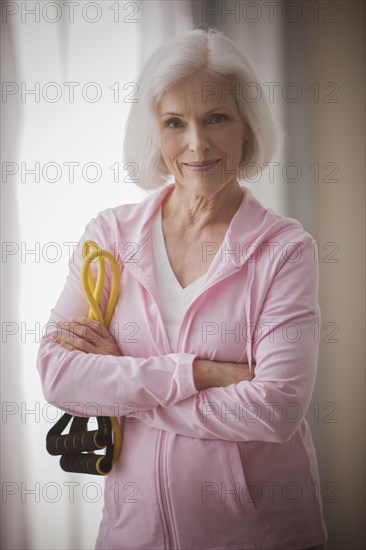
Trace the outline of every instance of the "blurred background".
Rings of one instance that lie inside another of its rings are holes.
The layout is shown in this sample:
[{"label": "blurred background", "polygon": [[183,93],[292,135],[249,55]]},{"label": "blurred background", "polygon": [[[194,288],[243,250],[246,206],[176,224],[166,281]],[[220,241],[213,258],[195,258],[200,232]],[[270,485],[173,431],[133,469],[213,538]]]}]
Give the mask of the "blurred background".
[{"label": "blurred background", "polygon": [[164,0],[79,2],[47,2],[18,1],[2,2],[1,43],[2,85],[1,120],[2,270],[2,446],[2,508],[1,549],[92,549],[94,545],[101,516],[103,480],[64,473],[45,449],[45,435],[61,413],[44,400],[36,367],[36,357],[42,330],[63,287],[72,250],[90,219],[109,206],[140,201],[147,195],[132,182],[122,155],[124,124],[134,97],[138,70],[153,51],[165,41],[191,29],[213,27],[225,31],[251,61],[287,135],[285,151],[258,180],[245,183],[264,205],[299,221],[319,244],[313,255],[320,268],[319,300],[322,312],[318,377],[307,417],[317,451],[324,514],[329,533],[328,550],[360,550],[365,548],[365,321],[364,312],[365,254],[365,3],[361,1],[216,1]]}]

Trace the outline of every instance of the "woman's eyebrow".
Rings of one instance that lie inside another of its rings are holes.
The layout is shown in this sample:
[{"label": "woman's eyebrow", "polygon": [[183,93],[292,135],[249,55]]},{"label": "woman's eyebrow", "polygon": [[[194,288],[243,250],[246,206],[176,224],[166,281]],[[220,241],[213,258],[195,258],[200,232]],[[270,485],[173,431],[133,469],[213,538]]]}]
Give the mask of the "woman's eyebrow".
[{"label": "woman's eyebrow", "polygon": [[[225,109],[228,106],[224,105],[219,105],[211,109],[204,114],[209,114],[213,112]],[[166,112],[160,115],[160,117],[162,117],[166,115],[170,115],[179,116],[183,117],[184,115],[180,113],[174,112],[168,111],[170,112]]]},{"label": "woman's eyebrow", "polygon": [[167,112],[160,115],[160,117],[162,117],[166,115],[172,115],[183,116],[182,114],[173,112]]}]

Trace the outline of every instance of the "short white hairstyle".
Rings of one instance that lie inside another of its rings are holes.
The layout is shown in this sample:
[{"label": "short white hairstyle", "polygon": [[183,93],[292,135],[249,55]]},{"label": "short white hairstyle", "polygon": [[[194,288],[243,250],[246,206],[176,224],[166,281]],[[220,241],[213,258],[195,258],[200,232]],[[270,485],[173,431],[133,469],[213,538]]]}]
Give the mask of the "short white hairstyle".
[{"label": "short white hairstyle", "polygon": [[147,191],[159,189],[171,180],[171,174],[166,165],[161,154],[159,128],[155,110],[163,94],[179,80],[201,70],[209,71],[213,77],[222,80],[227,86],[226,90],[234,90],[236,102],[249,128],[249,133],[243,148],[243,152],[237,174],[238,179],[249,179],[266,168],[279,150],[283,140],[282,130],[275,118],[254,70],[237,45],[223,32],[212,28],[207,30],[195,29],[163,44],[151,55],[140,72],[137,81],[138,89],[137,93],[138,99],[131,107],[125,128],[123,151],[126,168],[132,165],[136,170],[130,171],[130,178]]}]

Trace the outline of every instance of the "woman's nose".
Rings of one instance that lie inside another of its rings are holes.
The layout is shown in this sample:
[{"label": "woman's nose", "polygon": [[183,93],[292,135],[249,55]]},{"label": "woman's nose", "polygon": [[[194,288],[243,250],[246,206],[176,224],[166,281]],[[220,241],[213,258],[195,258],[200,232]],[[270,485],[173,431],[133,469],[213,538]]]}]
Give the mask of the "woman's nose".
[{"label": "woman's nose", "polygon": [[203,128],[198,126],[190,128],[188,140],[189,149],[194,152],[201,153],[209,148],[209,142],[206,134]]}]

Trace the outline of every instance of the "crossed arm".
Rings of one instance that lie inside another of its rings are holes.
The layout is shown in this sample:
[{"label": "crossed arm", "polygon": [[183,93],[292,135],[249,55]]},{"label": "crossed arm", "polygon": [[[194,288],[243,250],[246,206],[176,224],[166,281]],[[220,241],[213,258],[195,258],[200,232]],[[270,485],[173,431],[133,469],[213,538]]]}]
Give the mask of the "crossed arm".
[{"label": "crossed arm", "polygon": [[[59,325],[65,330],[55,341],[59,348],[65,350],[64,365],[60,361],[60,366],[46,386],[62,387],[58,395],[73,395],[77,402],[79,395],[88,396],[90,401],[104,401],[103,415],[112,415],[107,405],[116,401],[122,404],[120,413],[136,417],[151,427],[195,438],[249,441],[285,442],[290,439],[304,418],[308,408],[315,383],[318,352],[318,344],[314,329],[319,324],[320,314],[317,302],[317,286],[314,282],[315,264],[306,257],[301,263],[289,263],[282,268],[272,283],[257,322],[260,327],[267,327],[253,344],[252,355],[255,366],[253,379],[247,364],[208,361],[191,354],[174,354],[144,359],[123,356],[116,342],[105,327],[101,326],[93,332],[89,318],[83,317]],[[124,405],[135,401],[138,407],[124,411]],[[98,383],[90,377],[91,369],[101,377]],[[48,367],[44,364],[44,379]],[[83,410],[79,408],[76,414],[82,414]],[[286,288],[286,299],[282,296]]]},{"label": "crossed arm", "polygon": [[[104,355],[110,355],[118,357],[123,355],[116,341],[105,326],[101,322],[95,321],[91,322],[89,318],[81,316],[79,317],[72,317],[69,322],[58,322],[57,326],[65,332],[61,333],[55,333],[52,340],[67,350]],[[249,365],[245,363],[221,362],[196,358],[193,362],[193,372],[194,384],[197,390],[204,390],[213,387],[225,387],[232,384],[237,384],[242,381],[250,381],[255,376],[251,376]]]}]

